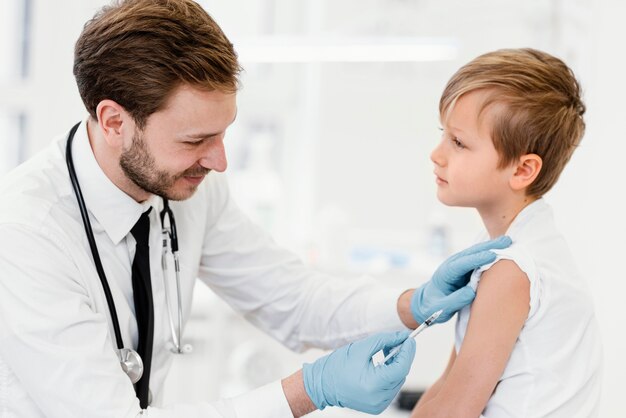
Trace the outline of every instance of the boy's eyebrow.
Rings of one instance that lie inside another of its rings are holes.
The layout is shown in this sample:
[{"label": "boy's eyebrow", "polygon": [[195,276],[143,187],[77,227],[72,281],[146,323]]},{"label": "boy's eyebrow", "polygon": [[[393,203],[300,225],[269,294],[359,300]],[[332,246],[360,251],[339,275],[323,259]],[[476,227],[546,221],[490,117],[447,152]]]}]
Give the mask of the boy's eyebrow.
[{"label": "boy's eyebrow", "polygon": [[450,131],[452,131],[459,132],[463,134],[467,134],[463,129],[459,128],[456,127],[448,124],[447,126],[444,126],[444,130],[446,128]]},{"label": "boy's eyebrow", "polygon": [[459,139],[461,139],[466,143],[472,143],[480,139],[479,137],[475,136],[477,134],[472,134],[460,128],[458,128],[449,124],[448,124],[444,126],[444,130],[446,130],[455,136],[459,136]]}]

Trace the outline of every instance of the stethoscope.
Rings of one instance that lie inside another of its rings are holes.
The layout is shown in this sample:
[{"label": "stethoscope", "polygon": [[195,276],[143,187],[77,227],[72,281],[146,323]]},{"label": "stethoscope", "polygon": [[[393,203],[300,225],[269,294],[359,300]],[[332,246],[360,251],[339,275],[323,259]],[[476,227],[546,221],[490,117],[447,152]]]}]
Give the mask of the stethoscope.
[{"label": "stethoscope", "polygon": [[[178,254],[178,242],[177,231],[174,216],[167,199],[163,198],[163,208],[160,215],[163,248],[161,260],[164,280],[167,309],[174,346],[171,351],[178,354],[189,353],[193,350],[190,344],[182,344],[182,301],[180,283],[180,266]],[[143,373],[143,361],[137,352],[130,348],[125,348],[122,337],[114,301],[102,264],[89,218],[87,209],[75,171],[71,149],[74,136],[80,124],[80,121],[70,130],[66,147],[66,161],[70,178],[77,200],[86,234],[97,272],[101,282],[111,317],[121,366],[124,371],[129,377],[133,384],[139,381]],[[173,255],[177,295],[178,315],[177,327],[175,324],[170,307],[168,287],[166,282],[167,272],[167,256],[168,252]]]}]

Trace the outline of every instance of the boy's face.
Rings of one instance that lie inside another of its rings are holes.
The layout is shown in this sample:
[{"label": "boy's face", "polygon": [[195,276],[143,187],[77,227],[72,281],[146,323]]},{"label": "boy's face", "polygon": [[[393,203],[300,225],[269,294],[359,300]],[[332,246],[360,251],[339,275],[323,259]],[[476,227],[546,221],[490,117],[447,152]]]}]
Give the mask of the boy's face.
[{"label": "boy's face", "polygon": [[506,191],[510,190],[509,180],[513,172],[513,167],[501,169],[497,168],[499,156],[494,147],[491,136],[491,129],[494,112],[492,105],[479,115],[479,111],[488,93],[487,91],[474,91],[461,96],[444,122],[441,143],[431,152],[431,159],[435,166],[434,172],[436,177],[438,199],[443,203],[450,206],[472,207],[486,210],[497,207],[504,198]]}]

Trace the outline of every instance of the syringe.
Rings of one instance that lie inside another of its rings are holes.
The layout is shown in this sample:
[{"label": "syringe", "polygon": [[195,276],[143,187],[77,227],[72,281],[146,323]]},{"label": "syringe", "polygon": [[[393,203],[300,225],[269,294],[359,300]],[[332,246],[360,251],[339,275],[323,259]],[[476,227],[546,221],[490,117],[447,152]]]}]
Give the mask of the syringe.
[{"label": "syringe", "polygon": [[[410,333],[407,339],[414,338],[426,328],[429,326],[442,314],[443,310],[439,310],[434,313],[428,318],[417,328]],[[396,355],[400,350],[401,344],[392,349],[382,361],[376,361],[372,356],[372,360],[375,366],[379,366],[384,364],[390,359]]]}]

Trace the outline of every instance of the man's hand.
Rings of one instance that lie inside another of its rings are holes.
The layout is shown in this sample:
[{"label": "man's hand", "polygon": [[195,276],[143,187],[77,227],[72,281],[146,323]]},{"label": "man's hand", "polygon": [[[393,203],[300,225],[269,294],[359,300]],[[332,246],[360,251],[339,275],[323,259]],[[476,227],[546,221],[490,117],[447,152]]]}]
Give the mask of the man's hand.
[{"label": "man's hand", "polygon": [[494,261],[496,256],[489,250],[508,248],[512,242],[506,235],[492,240],[477,244],[450,257],[440,265],[430,280],[415,291],[411,298],[410,306],[412,315],[419,324],[423,323],[430,315],[439,310],[444,311],[435,322],[440,323],[446,322],[459,310],[473,301],[475,293],[467,284],[473,271],[483,265]]},{"label": "man's hand", "polygon": [[[318,409],[323,409],[327,406],[340,406],[371,414],[378,414],[387,408],[400,389],[410,369],[415,353],[415,340],[407,338],[408,332],[377,334],[342,347],[310,364],[305,364],[303,368],[304,386],[309,397]],[[387,354],[393,347],[402,344],[399,353],[385,364],[376,368],[370,358],[381,349]]]}]

